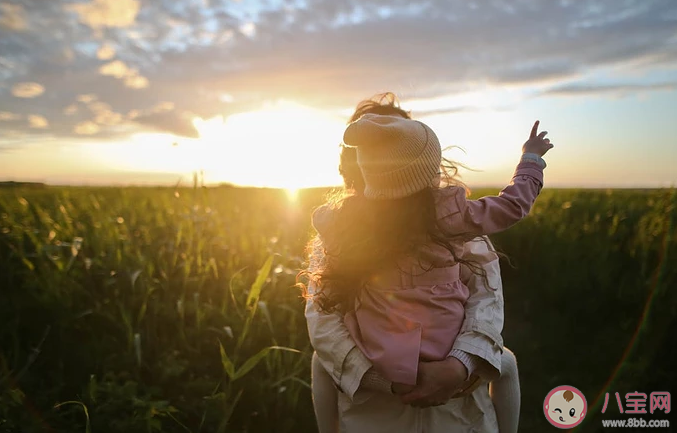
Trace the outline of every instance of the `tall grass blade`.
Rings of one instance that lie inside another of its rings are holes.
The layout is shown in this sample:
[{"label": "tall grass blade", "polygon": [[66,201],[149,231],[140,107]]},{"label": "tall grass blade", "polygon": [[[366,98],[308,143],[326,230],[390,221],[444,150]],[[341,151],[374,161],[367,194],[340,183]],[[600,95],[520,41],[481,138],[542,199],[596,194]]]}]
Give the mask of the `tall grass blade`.
[{"label": "tall grass blade", "polygon": [[66,402],[59,403],[54,406],[55,410],[62,406],[70,404],[74,404],[81,405],[83,409],[86,419],[86,433],[91,433],[91,430],[90,419],[87,406],[83,403],[79,401],[64,401]]},{"label": "tall grass blade", "polygon": [[263,349],[243,363],[243,364],[237,371],[234,375],[233,380],[236,380],[244,376],[256,366],[261,360],[267,356],[270,351],[274,350],[278,350],[291,352],[296,353],[301,353],[298,350],[286,347],[276,346],[271,346]]},{"label": "tall grass blade", "polygon": [[230,380],[234,380],[235,374],[235,368],[233,363],[228,356],[222,344],[219,339],[219,347],[222,365],[224,370],[228,376]]},{"label": "tall grass blade", "polygon": [[253,316],[260,297],[261,291],[269,275],[271,270],[274,257],[273,255],[270,255],[260,270],[258,274],[256,279],[252,285],[249,292],[246,303],[246,307],[251,311],[251,315]]}]

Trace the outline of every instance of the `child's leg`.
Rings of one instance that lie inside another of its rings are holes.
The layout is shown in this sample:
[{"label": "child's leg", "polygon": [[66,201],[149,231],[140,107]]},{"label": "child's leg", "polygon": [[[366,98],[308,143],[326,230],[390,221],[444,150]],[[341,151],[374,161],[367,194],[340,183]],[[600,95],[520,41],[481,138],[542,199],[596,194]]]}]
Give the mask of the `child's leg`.
[{"label": "child's leg", "polygon": [[495,409],[500,433],[516,433],[518,428],[521,399],[519,380],[516,359],[514,353],[505,348],[501,357],[501,375],[499,379],[490,383],[490,393]]},{"label": "child's leg", "polygon": [[330,375],[321,365],[318,355],[314,352],[312,357],[311,372],[311,383],[314,409],[319,433],[339,433],[338,408],[338,392]]}]

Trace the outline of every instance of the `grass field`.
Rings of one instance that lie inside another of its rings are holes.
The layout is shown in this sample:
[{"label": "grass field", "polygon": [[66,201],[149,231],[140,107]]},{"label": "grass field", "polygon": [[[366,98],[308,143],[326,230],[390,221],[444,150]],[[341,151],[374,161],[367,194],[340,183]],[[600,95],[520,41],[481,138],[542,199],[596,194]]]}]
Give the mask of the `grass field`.
[{"label": "grass field", "polygon": [[[284,191],[229,188],[8,188],[0,191],[0,432],[315,432],[308,381],[310,350],[299,292],[291,287],[304,259],[304,245],[311,234],[309,211],[321,202],[324,190],[301,191],[293,201]],[[518,357],[522,390],[521,432],[551,431],[541,409],[546,394],[555,386],[567,384],[581,389],[588,401],[590,413],[578,431],[601,431],[601,418],[620,418],[613,393],[676,391],[677,328],[677,190],[544,190],[531,215],[513,228],[492,238],[499,249],[510,257],[512,265],[502,262],[506,308],[505,343]],[[605,416],[599,413],[605,392],[612,396]],[[645,419],[666,419],[672,415],[648,414]],[[476,191],[476,197],[496,191]]]}]

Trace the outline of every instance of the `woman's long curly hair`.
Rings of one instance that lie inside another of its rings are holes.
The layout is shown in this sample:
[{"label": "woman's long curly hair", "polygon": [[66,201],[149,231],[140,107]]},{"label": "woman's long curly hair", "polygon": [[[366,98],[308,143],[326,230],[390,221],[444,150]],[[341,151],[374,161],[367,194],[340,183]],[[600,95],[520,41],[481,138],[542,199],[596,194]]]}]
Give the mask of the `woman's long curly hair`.
[{"label": "woman's long curly hair", "polygon": [[[304,296],[314,298],[322,311],[345,313],[354,307],[354,301],[375,271],[387,266],[392,266],[405,257],[417,258],[423,269],[430,269],[433,264],[421,262],[420,253],[423,247],[432,243],[440,246],[449,251],[456,262],[469,267],[472,272],[482,276],[487,283],[486,270],[476,262],[464,260],[456,254],[458,244],[469,239],[462,233],[447,233],[438,222],[434,187],[430,187],[410,196],[394,200],[370,200],[363,196],[364,180],[357,164],[355,149],[348,147],[342,147],[340,171],[344,179],[346,190],[329,196],[327,203],[336,217],[332,219],[331,239],[323,239],[323,246],[316,237],[309,245],[309,252],[315,269],[300,272],[299,277],[306,276],[316,287],[314,294],[309,294],[305,285],[299,284],[304,290]],[[396,115],[411,119],[410,114],[400,108],[396,96],[386,92],[359,103],[349,123],[368,113]],[[442,187],[449,185],[462,186],[469,195],[467,187],[459,180],[458,165],[444,158],[440,171]]]}]

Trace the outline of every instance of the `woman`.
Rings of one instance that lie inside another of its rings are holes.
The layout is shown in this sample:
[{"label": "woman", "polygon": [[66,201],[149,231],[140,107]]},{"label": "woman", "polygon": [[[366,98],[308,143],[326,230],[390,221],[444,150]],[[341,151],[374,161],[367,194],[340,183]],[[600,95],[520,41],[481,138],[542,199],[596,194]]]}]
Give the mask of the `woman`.
[{"label": "woman", "polygon": [[[503,303],[498,258],[484,241],[466,243],[463,257],[481,265],[487,273],[487,281],[469,272],[464,276],[470,288],[470,298],[466,305],[466,317],[461,331],[448,358],[442,361],[422,363],[416,388],[402,397],[391,393],[391,385],[375,372],[366,358],[357,348],[340,316],[322,313],[312,298],[307,302],[306,313],[311,341],[316,351],[313,357],[313,386],[315,409],[321,433],[338,431],[338,417],[343,431],[355,432],[398,431],[498,431],[496,416],[507,416],[503,425],[512,426],[506,431],[516,431],[519,408],[519,388],[507,390],[513,396],[500,396],[513,403],[510,407],[495,411],[486,384],[504,374],[517,374],[514,356],[507,350],[502,353],[502,340],[500,334],[503,323]],[[361,102],[350,120],[354,121],[366,113],[393,115],[410,118],[408,113],[400,109],[393,94],[387,93]],[[340,169],[346,188],[358,194],[365,188],[357,162],[354,148],[342,147]],[[331,404],[332,381],[341,392],[337,403]],[[321,259],[322,251],[321,245],[317,244],[313,256]]]}]

